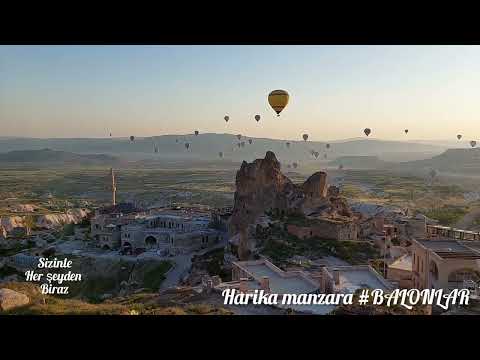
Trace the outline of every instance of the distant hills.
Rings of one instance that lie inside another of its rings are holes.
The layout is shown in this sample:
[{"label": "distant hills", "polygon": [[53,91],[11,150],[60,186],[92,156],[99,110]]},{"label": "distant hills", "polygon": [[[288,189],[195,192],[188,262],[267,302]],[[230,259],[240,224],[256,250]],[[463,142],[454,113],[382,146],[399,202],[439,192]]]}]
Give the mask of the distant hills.
[{"label": "distant hills", "polygon": [[[471,149],[466,141],[456,143],[460,148],[449,148],[442,144],[436,144],[424,142],[390,141],[362,138],[331,142],[328,150],[325,142],[242,137],[239,141],[235,134],[206,134],[166,135],[144,138],[136,138],[133,142],[125,138],[99,138],[45,139],[0,137],[0,164],[16,165],[28,164],[45,165],[95,165],[104,166],[165,167],[208,168],[225,167],[237,168],[243,160],[250,161],[259,158],[263,158],[268,150],[273,151],[283,166],[297,162],[300,166],[324,168],[329,166],[336,167],[341,164],[346,168],[395,170],[404,171],[427,171],[432,168],[442,172],[470,174],[480,174],[480,148]],[[312,151],[320,153],[317,159],[312,155]],[[190,148],[184,147],[187,142]]]},{"label": "distant hills", "polygon": [[346,168],[365,169],[375,169],[390,166],[392,165],[392,163],[381,160],[376,156],[344,156],[340,157],[329,163],[330,166],[337,166],[342,165]]},{"label": "distant hills", "polygon": [[449,149],[441,154],[428,159],[408,162],[397,164],[399,170],[423,169],[432,168],[441,172],[445,172],[461,174],[480,174],[480,148],[472,148],[470,149]]},{"label": "distant hills", "polygon": [[480,148],[475,148],[471,149],[449,149],[442,153],[431,158],[427,159],[413,161],[397,162],[384,161],[375,156],[351,156],[339,157],[333,161],[329,162],[329,166],[337,166],[341,164],[346,168],[355,169],[378,169],[391,170],[405,172],[427,172],[431,169],[446,173],[472,175],[476,175],[480,174]]},{"label": "distant hills", "polygon": [[[235,161],[250,160],[257,158],[263,158],[268,150],[273,151],[282,162],[290,162],[314,161],[311,150],[320,152],[318,160],[324,160],[324,153],[330,160],[343,156],[378,156],[381,160],[394,161],[401,161],[427,159],[439,154],[448,149],[448,146],[431,144],[401,141],[388,141],[373,139],[353,139],[331,142],[331,148],[326,150],[326,142],[319,141],[285,140],[262,138],[252,138],[244,135],[239,141],[235,134],[224,134],[207,133],[196,136],[192,134],[180,135],[166,135],[142,138],[137,138],[132,142],[126,138],[83,138],[61,139],[9,138],[0,138],[0,153],[4,152],[29,149],[33,150],[50,149],[81,154],[107,154],[133,160],[160,159],[188,159],[209,161],[219,159],[218,153],[222,152],[225,158]],[[185,148],[185,143],[189,143],[189,150]],[[286,142],[290,142],[290,148],[286,147]],[[237,146],[243,142],[244,146]]]},{"label": "distant hills", "polygon": [[0,164],[9,165],[18,165],[31,164],[36,166],[39,165],[98,165],[119,164],[120,160],[117,158],[109,155],[99,154],[77,154],[69,152],[52,150],[47,148],[39,150],[18,150],[0,154]]}]

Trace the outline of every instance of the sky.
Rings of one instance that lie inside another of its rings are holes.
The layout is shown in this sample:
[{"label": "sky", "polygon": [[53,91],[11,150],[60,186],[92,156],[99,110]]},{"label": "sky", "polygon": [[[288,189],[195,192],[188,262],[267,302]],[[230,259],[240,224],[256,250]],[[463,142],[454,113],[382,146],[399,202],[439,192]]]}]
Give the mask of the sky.
[{"label": "sky", "polygon": [[[190,133],[194,131],[239,134],[250,136],[301,140],[302,133],[309,133],[309,139],[319,141],[362,137],[365,126],[372,129],[371,137],[389,140],[421,139],[428,140],[452,139],[459,133],[470,139],[480,139],[480,46],[198,46],[0,46],[0,136],[45,137],[106,137],[147,136]],[[290,102],[279,118],[269,106],[268,92],[282,88],[290,93]],[[258,123],[253,119],[257,113],[263,118]],[[226,115],[231,116],[228,124],[222,119]],[[409,128],[408,136],[402,131]]]}]

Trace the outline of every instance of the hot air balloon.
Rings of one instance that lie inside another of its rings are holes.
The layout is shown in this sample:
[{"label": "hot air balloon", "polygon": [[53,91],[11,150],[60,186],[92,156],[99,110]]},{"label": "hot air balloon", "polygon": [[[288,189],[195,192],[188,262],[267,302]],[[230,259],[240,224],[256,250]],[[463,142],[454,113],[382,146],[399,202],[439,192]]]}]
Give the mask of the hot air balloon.
[{"label": "hot air balloon", "polygon": [[237,137],[238,140],[240,140],[242,136],[241,134],[238,134]]},{"label": "hot air balloon", "polygon": [[459,135],[458,133],[457,138],[459,141],[462,137],[462,135],[460,134]]},{"label": "hot air balloon", "polygon": [[273,90],[268,96],[268,101],[270,105],[274,110],[277,114],[277,116],[279,116],[281,111],[287,106],[289,99],[289,93],[284,90]]},{"label": "hot air balloon", "polygon": [[303,134],[302,137],[304,141],[307,141],[308,137],[308,134]]},{"label": "hot air balloon", "polygon": [[371,131],[371,129],[369,128],[365,128],[364,131],[365,135],[368,136],[370,135]]},{"label": "hot air balloon", "polygon": [[290,142],[286,142],[286,147],[289,148],[290,146]]},{"label": "hot air balloon", "polygon": [[223,152],[219,152],[219,157],[222,158],[223,158]]},{"label": "hot air balloon", "polygon": [[229,120],[229,116],[225,116],[224,119],[227,123]]},{"label": "hot air balloon", "polygon": [[476,141],[472,141],[474,140],[470,141],[470,144],[472,148],[476,146]]},{"label": "hot air balloon", "polygon": [[326,145],[327,150],[328,149],[330,148],[330,144],[328,142]]},{"label": "hot air balloon", "polygon": [[258,123],[259,122],[261,118],[260,115],[256,114],[258,115],[255,115],[255,119]]},{"label": "hot air balloon", "polygon": [[133,142],[135,138],[134,136],[130,136],[130,141],[132,141]]},{"label": "hot air balloon", "polygon": [[404,130],[405,134],[408,134],[409,130],[407,129]]},{"label": "hot air balloon", "polygon": [[199,131],[197,129],[195,132],[195,136],[198,136],[199,135]]},{"label": "hot air balloon", "polygon": [[316,151],[314,154],[315,158],[318,158],[319,154],[320,153]]},{"label": "hot air balloon", "polygon": [[253,140],[252,139],[248,139],[249,144],[252,144],[253,142]]},{"label": "hot air balloon", "polygon": [[189,143],[185,143],[185,148],[188,150],[190,146],[190,144]]}]

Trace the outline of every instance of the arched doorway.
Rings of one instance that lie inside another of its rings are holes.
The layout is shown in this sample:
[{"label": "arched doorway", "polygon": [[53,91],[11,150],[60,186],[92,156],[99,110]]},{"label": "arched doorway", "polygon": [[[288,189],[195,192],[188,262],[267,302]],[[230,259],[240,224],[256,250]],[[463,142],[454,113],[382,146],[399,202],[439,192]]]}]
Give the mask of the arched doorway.
[{"label": "arched doorway", "polygon": [[432,260],[433,261],[430,261],[429,269],[430,277],[433,281],[438,281],[438,268],[436,263]]},{"label": "arched doorway", "polygon": [[153,236],[149,235],[151,236],[147,236],[145,240],[145,245],[149,248],[150,248],[154,247],[157,243],[157,239]]},{"label": "arched doorway", "polygon": [[131,254],[132,252],[132,247],[131,243],[127,242],[126,241],[123,245],[123,249],[122,249],[124,254]]}]

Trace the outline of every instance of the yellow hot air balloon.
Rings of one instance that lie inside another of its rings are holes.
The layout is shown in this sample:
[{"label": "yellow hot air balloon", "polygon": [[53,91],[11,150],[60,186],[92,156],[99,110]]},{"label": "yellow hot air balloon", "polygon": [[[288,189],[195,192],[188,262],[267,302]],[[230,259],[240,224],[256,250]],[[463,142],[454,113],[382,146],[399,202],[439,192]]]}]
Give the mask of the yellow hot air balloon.
[{"label": "yellow hot air balloon", "polygon": [[270,105],[274,110],[277,114],[277,116],[279,116],[281,111],[287,106],[289,99],[289,93],[284,90],[273,90],[268,96],[268,101]]}]

